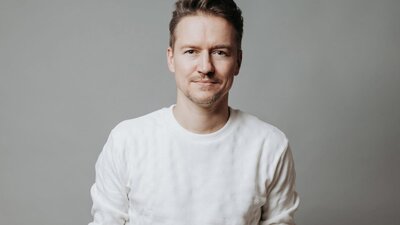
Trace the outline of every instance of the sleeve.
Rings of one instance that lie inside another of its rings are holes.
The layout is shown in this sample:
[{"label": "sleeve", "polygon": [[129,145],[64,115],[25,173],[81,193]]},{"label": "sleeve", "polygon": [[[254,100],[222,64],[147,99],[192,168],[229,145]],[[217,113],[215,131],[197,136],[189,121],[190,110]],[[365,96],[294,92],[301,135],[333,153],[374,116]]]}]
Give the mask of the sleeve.
[{"label": "sleeve", "polygon": [[291,151],[289,145],[283,152],[276,164],[273,180],[268,184],[266,184],[267,195],[267,199],[265,204],[262,208],[262,214],[261,219],[259,225],[295,225],[294,218],[294,214],[297,209],[299,205],[299,198],[297,193],[295,190],[295,171],[293,159]]},{"label": "sleeve", "polygon": [[123,152],[123,145],[120,141],[115,139],[112,131],[101,153],[100,154],[95,166],[96,174],[95,182],[91,189],[91,195],[93,203],[91,212],[94,220],[88,225],[124,225],[128,220],[128,204],[129,206],[128,195],[129,191],[127,183],[125,158]]}]

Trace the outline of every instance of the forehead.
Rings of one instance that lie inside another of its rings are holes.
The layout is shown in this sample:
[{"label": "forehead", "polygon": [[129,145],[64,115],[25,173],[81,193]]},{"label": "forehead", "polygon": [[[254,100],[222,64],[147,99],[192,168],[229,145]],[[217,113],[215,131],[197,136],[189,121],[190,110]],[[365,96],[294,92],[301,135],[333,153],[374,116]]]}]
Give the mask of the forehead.
[{"label": "forehead", "polygon": [[235,46],[235,31],[233,26],[224,18],[210,15],[198,14],[194,15],[183,17],[177,25],[175,32],[175,45],[219,45],[221,44]]}]

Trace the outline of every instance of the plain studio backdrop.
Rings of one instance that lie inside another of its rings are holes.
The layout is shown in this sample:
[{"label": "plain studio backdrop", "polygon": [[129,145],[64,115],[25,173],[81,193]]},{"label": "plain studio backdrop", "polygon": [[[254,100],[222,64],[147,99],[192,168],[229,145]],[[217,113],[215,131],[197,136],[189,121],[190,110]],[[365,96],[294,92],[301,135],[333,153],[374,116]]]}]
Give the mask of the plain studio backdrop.
[{"label": "plain studio backdrop", "polygon": [[[251,113],[283,130],[290,139],[297,171],[297,188],[301,198],[301,205],[295,219],[299,225],[374,225],[378,224],[399,225],[400,207],[400,0],[263,0],[251,1],[239,0],[238,5],[242,8],[245,20],[243,45],[244,57],[241,73],[236,79],[230,97],[230,105]],[[120,121],[138,116],[175,103],[175,87],[173,75],[168,71],[165,58],[168,41],[168,27],[173,1],[37,0],[0,0],[0,224],[9,225],[33,224],[38,225],[59,225],[86,224],[91,221],[91,201],[89,190],[94,181],[94,165],[111,129]]]}]

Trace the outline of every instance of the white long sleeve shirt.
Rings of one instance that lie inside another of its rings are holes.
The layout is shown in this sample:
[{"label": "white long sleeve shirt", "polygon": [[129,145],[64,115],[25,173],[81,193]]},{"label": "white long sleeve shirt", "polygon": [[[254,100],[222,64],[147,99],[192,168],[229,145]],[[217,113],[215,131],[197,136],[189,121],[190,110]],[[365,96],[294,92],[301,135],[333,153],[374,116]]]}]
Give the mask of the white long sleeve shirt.
[{"label": "white long sleeve shirt", "polygon": [[89,225],[241,225],[294,224],[293,215],[299,204],[299,199],[294,189],[295,173],[293,161],[287,138],[280,130],[246,113],[231,109],[230,118],[223,128],[211,134],[197,134],[189,132],[179,125],[172,114],[172,106],[154,112],[142,117],[122,122],[113,129],[96,164],[96,180],[91,190],[93,205],[92,211],[93,221]]}]

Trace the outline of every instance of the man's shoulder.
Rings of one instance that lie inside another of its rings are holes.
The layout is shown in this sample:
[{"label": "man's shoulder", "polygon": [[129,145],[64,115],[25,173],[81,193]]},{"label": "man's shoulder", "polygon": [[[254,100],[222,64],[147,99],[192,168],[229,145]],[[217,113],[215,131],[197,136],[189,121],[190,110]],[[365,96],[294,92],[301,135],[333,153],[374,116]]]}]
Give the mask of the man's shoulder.
[{"label": "man's shoulder", "polygon": [[270,123],[260,119],[260,118],[252,114],[239,110],[235,110],[236,112],[236,116],[238,119],[241,127],[247,131],[252,137],[257,136],[265,138],[268,138],[269,140],[273,140],[277,142],[283,143],[287,143],[288,141],[287,137],[283,131],[282,131],[278,128]]},{"label": "man's shoulder", "polygon": [[123,135],[142,134],[148,130],[151,129],[156,129],[164,122],[168,112],[168,108],[161,108],[161,109],[151,112],[142,116],[130,119],[124,120],[119,123],[112,129],[112,133],[116,135]]}]

